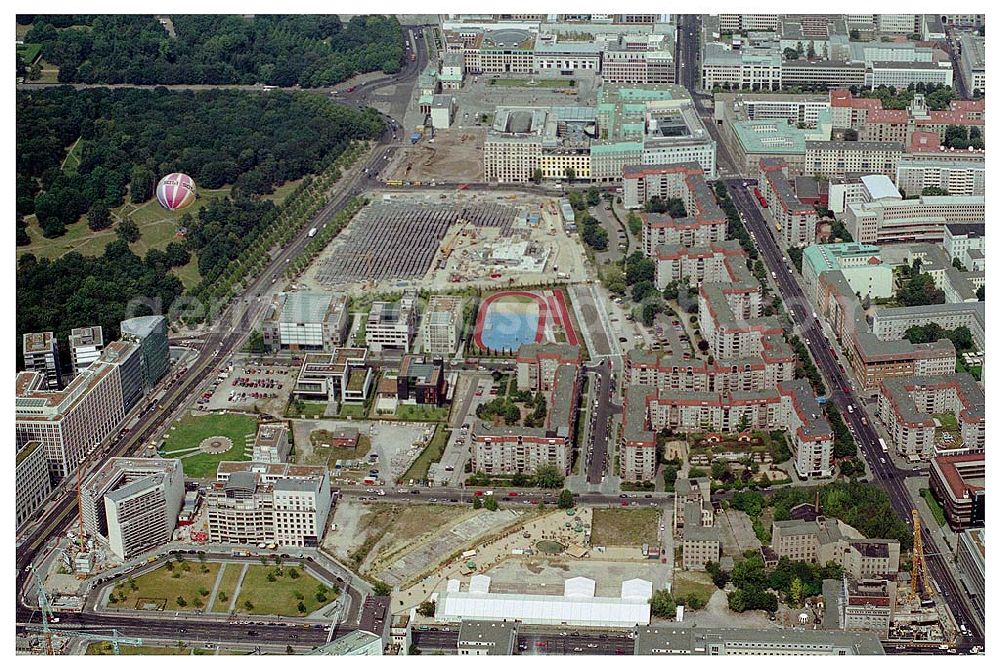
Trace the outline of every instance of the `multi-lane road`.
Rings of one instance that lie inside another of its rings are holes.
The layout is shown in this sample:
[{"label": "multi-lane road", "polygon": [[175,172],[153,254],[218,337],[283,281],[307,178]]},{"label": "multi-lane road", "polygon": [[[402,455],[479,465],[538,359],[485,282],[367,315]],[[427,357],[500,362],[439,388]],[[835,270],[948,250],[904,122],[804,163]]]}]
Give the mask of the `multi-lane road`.
[{"label": "multi-lane road", "polygon": [[[391,159],[398,147],[392,140],[392,129],[387,125],[379,139],[379,144],[366,161],[347,174],[336,185],[337,194],[290,242],[276,253],[271,262],[241,294],[224,307],[214,327],[202,337],[200,354],[185,373],[163,390],[163,395],[155,403],[148,399],[143,404],[138,425],[100,450],[103,457],[134,455],[151,441],[177,410],[188,404],[198,392],[198,388],[213,375],[218,364],[241,347],[252,328],[265,312],[268,300],[264,297],[281,278],[287,264],[303,250],[310,240],[308,230],[326,223],[352,198],[369,187],[369,180],[364,177],[364,166],[370,171],[381,166]],[[34,531],[20,535],[16,551],[17,589],[21,589],[30,574],[27,567],[48,541],[66,530],[75,518],[76,500],[71,487],[67,487]],[[401,83],[414,80],[426,58],[423,49],[417,49],[418,60],[407,64],[400,73],[363,84],[348,95],[353,95],[392,83]],[[19,618],[32,611],[22,606],[19,594],[17,604]]]},{"label": "multi-lane road", "polygon": [[[888,493],[894,511],[912,525],[913,502],[904,482],[907,473],[895,467],[891,459],[882,452],[878,434],[868,419],[862,403],[855,394],[837,359],[832,343],[826,336],[819,321],[790,268],[791,264],[783,262],[783,255],[770,231],[762,213],[748,189],[742,179],[727,179],[726,185],[731,197],[743,216],[748,231],[752,232],[767,269],[772,273],[783,301],[823,377],[830,392],[830,398],[851,428],[877,483]],[[939,551],[926,527],[922,526],[922,539],[928,567],[957,623],[963,624],[972,631],[971,640],[981,645],[984,637],[972,620],[973,614],[964,591],[942,559],[948,555]]]}]

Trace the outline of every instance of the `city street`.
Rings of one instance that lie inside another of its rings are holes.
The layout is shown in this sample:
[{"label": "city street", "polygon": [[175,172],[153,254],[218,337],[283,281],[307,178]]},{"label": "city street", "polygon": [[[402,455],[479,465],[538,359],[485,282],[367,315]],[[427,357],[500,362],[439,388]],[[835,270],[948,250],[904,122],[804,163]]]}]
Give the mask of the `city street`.
[{"label": "city street", "polygon": [[[888,493],[894,510],[900,517],[912,524],[913,501],[904,484],[907,473],[897,469],[890,458],[885,458],[878,440],[878,434],[869,422],[863,404],[854,393],[844,373],[839,367],[831,342],[827,338],[819,321],[812,316],[813,309],[788,267],[782,260],[782,255],[754,198],[740,179],[730,179],[725,181],[729,193],[744,219],[748,230],[753,234],[767,269],[773,273],[781,296],[794,324],[808,342],[808,348],[827,385],[831,400],[838,408],[845,421],[852,426],[858,446],[864,450],[866,461],[876,480]],[[932,576],[936,582],[957,623],[964,624],[973,631],[972,641],[978,644],[983,642],[982,632],[971,619],[974,615],[969,606],[965,592],[942,561],[942,556],[924,524],[922,531],[926,560]]]}]

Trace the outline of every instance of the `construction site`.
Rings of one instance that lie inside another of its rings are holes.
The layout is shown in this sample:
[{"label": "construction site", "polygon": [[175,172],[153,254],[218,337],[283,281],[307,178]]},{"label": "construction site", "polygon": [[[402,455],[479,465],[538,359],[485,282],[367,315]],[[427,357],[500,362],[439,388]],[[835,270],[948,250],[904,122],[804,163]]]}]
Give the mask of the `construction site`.
[{"label": "construction site", "polygon": [[361,210],[336,239],[320,255],[301,279],[303,289],[338,289],[357,295],[373,290],[411,288],[441,290],[470,285],[485,288],[554,281],[582,281],[588,278],[585,256],[576,233],[565,232],[556,199],[524,193],[511,194],[449,189],[446,195],[438,189],[412,191],[384,190],[373,203]]},{"label": "construction site", "polygon": [[387,180],[396,179],[413,182],[483,182],[483,169],[482,150],[486,131],[485,127],[461,129],[455,128],[435,133],[433,139],[427,139],[406,147],[403,158],[392,172],[386,171],[385,176]]},{"label": "construction site", "polygon": [[[929,572],[924,551],[920,517],[916,509],[912,511],[913,546],[909,576],[901,573],[895,589],[895,598],[890,600],[894,608],[887,641],[897,649],[936,645],[942,650],[954,651],[957,636],[964,627],[957,626],[941,596],[939,589]],[[864,595],[859,595],[859,600],[864,599]]]}]

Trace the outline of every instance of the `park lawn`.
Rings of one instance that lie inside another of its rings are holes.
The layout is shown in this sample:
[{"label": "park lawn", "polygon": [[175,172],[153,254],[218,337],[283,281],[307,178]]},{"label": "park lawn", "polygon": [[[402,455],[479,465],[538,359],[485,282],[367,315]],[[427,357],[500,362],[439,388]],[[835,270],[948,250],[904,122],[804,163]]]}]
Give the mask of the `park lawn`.
[{"label": "park lawn", "polygon": [[[229,607],[238,582],[243,569],[242,563],[235,563],[231,562],[226,564],[223,570],[222,575],[216,595],[213,599],[210,611],[224,613],[228,612]],[[219,595],[223,593],[227,596],[225,601],[219,600]]]},{"label": "park lawn", "polygon": [[181,280],[185,290],[189,290],[198,285],[201,280],[201,276],[198,270],[198,263],[197,256],[192,252],[191,259],[186,265],[172,268],[171,272]]},{"label": "park lawn", "polygon": [[[197,599],[201,599],[203,607],[208,598],[198,594],[201,587],[211,592],[221,564],[207,561],[204,565],[208,572],[202,573],[202,563],[195,561],[185,561],[180,563],[169,559],[174,571],[167,570],[167,563],[135,579],[138,590],[132,590],[126,581],[121,581],[116,587],[116,597],[122,592],[127,592],[124,600],[109,604],[109,608],[135,609],[141,600],[165,601],[164,611],[186,610],[190,611],[196,608],[193,602]],[[177,604],[178,597],[183,597],[186,601],[185,607]],[[185,564],[190,568],[187,572],[181,570]],[[178,577],[174,578],[174,573],[179,573]]]},{"label": "park lawn", "polygon": [[75,174],[80,163],[79,151],[75,151],[79,145],[80,141],[79,137],[70,147],[61,167],[61,170],[70,175]]},{"label": "park lawn", "polygon": [[[298,569],[300,576],[293,580],[289,574],[290,566],[285,566],[283,575],[270,582],[266,576],[277,568],[270,565],[250,565],[243,581],[236,607],[238,612],[256,615],[274,615],[290,617],[299,617],[309,614],[335,600],[338,595],[331,590],[326,591],[326,601],[322,602],[317,601],[316,594],[321,582],[302,569]],[[306,613],[300,613],[297,607],[299,602],[295,595],[296,592],[302,593]],[[248,610],[244,604],[249,600],[252,604],[252,609]]]},{"label": "park lawn", "polygon": [[57,66],[47,62],[43,59],[39,59],[39,63],[41,67],[41,77],[32,83],[41,83],[50,84],[59,83],[58,77],[59,69]]},{"label": "park lawn", "polygon": [[[170,438],[165,438],[159,453],[161,457],[173,457],[188,456],[181,459],[185,474],[189,478],[214,478],[219,461],[242,461],[247,459],[246,452],[252,448],[252,443],[257,427],[256,417],[237,414],[213,413],[203,415],[188,414],[176,422],[168,432]],[[184,450],[195,448],[205,439],[212,436],[225,436],[232,440],[233,445],[229,450],[219,454],[194,453]]]},{"label": "park lawn", "polygon": [[676,599],[693,594],[702,600],[704,604],[707,604],[709,599],[717,588],[711,580],[710,576],[704,572],[686,571],[675,571],[673,583],[671,589],[671,595]]},{"label": "park lawn", "polygon": [[395,415],[397,419],[409,421],[444,421],[448,419],[448,407],[433,407],[426,405],[416,405],[402,404],[398,406]]},{"label": "park lawn", "polygon": [[[206,438],[219,435],[228,437],[233,441],[234,449],[239,448],[246,440],[247,436],[256,435],[257,419],[253,416],[229,413],[190,414],[189,413],[171,425],[168,431],[169,437],[165,439],[161,448],[161,452],[173,452],[178,450],[196,447]],[[224,459],[225,454],[220,454],[219,458]]]},{"label": "park lawn", "polygon": [[426,479],[430,465],[440,460],[445,450],[449,436],[449,431],[443,426],[438,426],[431,440],[399,480],[400,484],[410,480],[421,481]]},{"label": "park lawn", "polygon": [[16,46],[17,54],[20,54],[23,60],[29,67],[39,55],[42,49],[42,45],[38,43],[25,43]]},{"label": "park lawn", "polygon": [[347,447],[334,447],[329,445],[325,448],[321,447],[322,442],[312,438],[318,431],[314,431],[311,435],[311,442],[313,446],[313,453],[303,459],[300,463],[310,465],[324,465],[329,469],[334,469],[337,460],[353,460],[367,457],[371,449],[371,439],[369,435],[359,434],[357,447],[352,449]]},{"label": "park lawn", "polygon": [[595,508],[593,514],[591,542],[595,545],[612,546],[626,546],[658,543],[658,524],[660,512],[657,508]]},{"label": "park lawn", "polygon": [[277,207],[284,203],[285,199],[300,185],[303,179],[299,179],[294,181],[290,181],[276,188],[272,194],[262,196],[261,198],[263,199],[272,201]]},{"label": "park lawn", "polygon": [[943,508],[933,495],[930,490],[926,488],[922,488],[919,492],[926,502],[939,526],[944,526],[946,522],[946,517]]},{"label": "park lawn", "polygon": [[[199,209],[215,198],[226,196],[228,189],[200,190],[198,198],[189,208],[178,211],[169,211],[162,208],[155,198],[137,206],[128,202],[117,208],[111,210],[113,218],[122,219],[129,214],[140,228],[140,240],[130,245],[132,252],[142,257],[151,249],[164,249],[169,242],[183,240],[175,234],[185,212],[196,216]],[[70,251],[77,251],[84,255],[95,256],[101,254],[108,243],[116,239],[115,226],[97,232],[91,231],[87,225],[86,214],[77,221],[67,226],[65,235],[50,239],[43,237],[37,221],[33,215],[25,219],[28,223],[27,231],[32,243],[18,248],[20,253],[30,252],[39,257],[57,258]],[[76,167],[71,162],[77,161],[78,143],[74,145],[62,168],[69,170]],[[193,255],[189,265],[196,265],[196,259]]]}]

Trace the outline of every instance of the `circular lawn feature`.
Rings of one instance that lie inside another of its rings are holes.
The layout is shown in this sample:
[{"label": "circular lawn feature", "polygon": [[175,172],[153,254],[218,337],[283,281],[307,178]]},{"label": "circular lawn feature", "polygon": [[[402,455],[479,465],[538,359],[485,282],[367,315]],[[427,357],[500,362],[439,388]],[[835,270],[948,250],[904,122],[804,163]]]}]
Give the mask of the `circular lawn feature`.
[{"label": "circular lawn feature", "polygon": [[218,455],[229,451],[233,446],[233,442],[229,437],[221,436],[212,436],[201,441],[198,448],[204,453],[212,455]]}]

